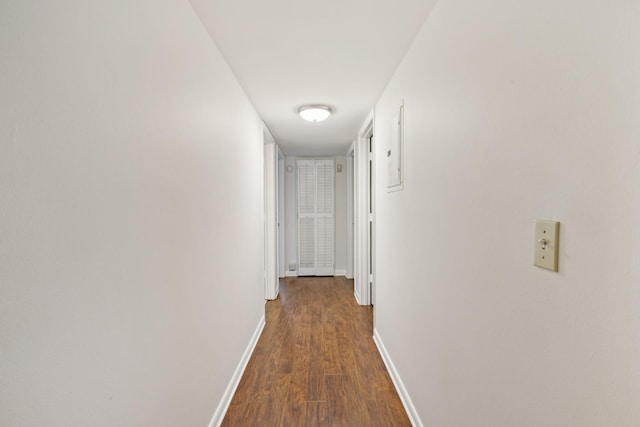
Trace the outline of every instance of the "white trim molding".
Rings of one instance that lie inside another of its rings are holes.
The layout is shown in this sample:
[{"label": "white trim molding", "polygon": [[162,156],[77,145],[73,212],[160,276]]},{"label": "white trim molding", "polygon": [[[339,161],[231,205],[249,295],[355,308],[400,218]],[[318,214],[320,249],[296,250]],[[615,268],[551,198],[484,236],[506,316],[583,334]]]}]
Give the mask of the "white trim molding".
[{"label": "white trim molding", "polygon": [[407,413],[413,427],[425,427],[421,420],[403,383],[398,372],[389,355],[376,328],[374,328],[374,341],[385,364]]},{"label": "white trim molding", "polygon": [[346,276],[346,270],[335,270],[334,275],[337,276]]},{"label": "white trim molding", "polygon": [[265,324],[265,317],[262,316],[256,329],[236,369],[210,422],[208,427],[219,427],[223,420],[244,372],[264,328]]}]

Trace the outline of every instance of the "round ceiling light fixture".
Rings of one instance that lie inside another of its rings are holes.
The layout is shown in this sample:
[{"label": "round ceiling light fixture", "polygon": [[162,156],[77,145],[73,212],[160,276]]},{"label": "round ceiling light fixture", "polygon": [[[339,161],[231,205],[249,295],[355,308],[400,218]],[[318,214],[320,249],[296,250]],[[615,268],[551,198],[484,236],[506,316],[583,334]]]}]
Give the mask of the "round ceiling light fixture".
[{"label": "round ceiling light fixture", "polygon": [[319,122],[324,120],[328,118],[332,113],[332,108],[328,106],[324,105],[306,105],[298,108],[298,114],[304,119],[311,122]]}]

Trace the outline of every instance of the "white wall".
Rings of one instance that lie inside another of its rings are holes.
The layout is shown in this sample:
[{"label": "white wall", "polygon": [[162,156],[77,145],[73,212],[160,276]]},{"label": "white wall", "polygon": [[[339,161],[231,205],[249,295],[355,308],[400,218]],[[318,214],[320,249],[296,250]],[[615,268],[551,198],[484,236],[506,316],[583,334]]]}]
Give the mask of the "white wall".
[{"label": "white wall", "polygon": [[[296,157],[285,157],[285,168],[291,165],[292,169],[290,172],[285,170],[285,239],[286,245],[285,249],[286,271],[286,275],[297,275],[298,254],[297,251],[297,205],[296,182]],[[290,264],[296,264],[296,271],[290,271],[289,267]]]},{"label": "white wall", "polygon": [[[335,212],[335,271],[340,274],[344,275],[346,270],[346,240],[347,236],[346,223],[347,219],[346,196],[347,191],[346,168],[346,156],[334,156],[336,164],[341,163],[343,167],[342,173],[335,173],[335,195],[336,199]],[[288,270],[290,263],[298,264],[297,241],[297,210],[296,177],[296,157],[290,156],[285,159],[286,165],[291,165],[294,169],[290,172],[285,172],[285,205],[286,215],[285,219],[286,227],[286,267],[288,275],[297,275],[297,271],[292,272]]]},{"label": "white wall", "polygon": [[336,156],[335,159],[336,168],[338,164],[342,165],[342,172],[336,172],[335,179],[335,270],[337,274],[346,275],[347,251],[347,161],[346,156]]},{"label": "white wall", "polygon": [[261,125],[255,111],[187,2],[134,0],[37,2],[6,0],[0,5],[0,336],[0,426],[206,426],[263,313],[263,205]]},{"label": "white wall", "polygon": [[[439,1],[376,107],[377,263],[376,327],[425,425],[442,426],[480,425],[503,426],[640,426],[640,119],[640,6],[639,2],[555,1],[534,2],[449,0]],[[386,193],[385,151],[392,111],[405,98],[405,191]],[[533,222],[535,218],[561,220],[559,274],[533,267]]]}]

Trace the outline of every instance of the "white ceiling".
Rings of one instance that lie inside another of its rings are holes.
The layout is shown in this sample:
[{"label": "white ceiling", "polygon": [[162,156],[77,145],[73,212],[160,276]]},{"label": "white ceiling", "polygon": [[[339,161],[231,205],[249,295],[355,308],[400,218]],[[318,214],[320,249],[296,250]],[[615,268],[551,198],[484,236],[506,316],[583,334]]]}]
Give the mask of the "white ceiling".
[{"label": "white ceiling", "polygon": [[[189,0],[195,10],[283,151],[288,155],[327,155],[344,154],[379,97],[437,0]],[[297,116],[297,107],[306,104],[325,104],[334,108],[335,114],[322,123],[309,123]]]}]

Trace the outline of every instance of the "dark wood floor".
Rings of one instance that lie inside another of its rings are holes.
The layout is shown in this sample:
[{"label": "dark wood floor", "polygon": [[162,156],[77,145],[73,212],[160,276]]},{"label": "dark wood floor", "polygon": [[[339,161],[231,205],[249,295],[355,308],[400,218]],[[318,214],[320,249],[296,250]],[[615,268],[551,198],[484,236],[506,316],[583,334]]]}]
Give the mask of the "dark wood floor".
[{"label": "dark wood floor", "polygon": [[266,325],[222,424],[228,426],[411,426],[409,420],[372,338],[372,307],[357,306],[353,294],[353,281],[340,277],[280,279],[280,298],[266,303]]}]

